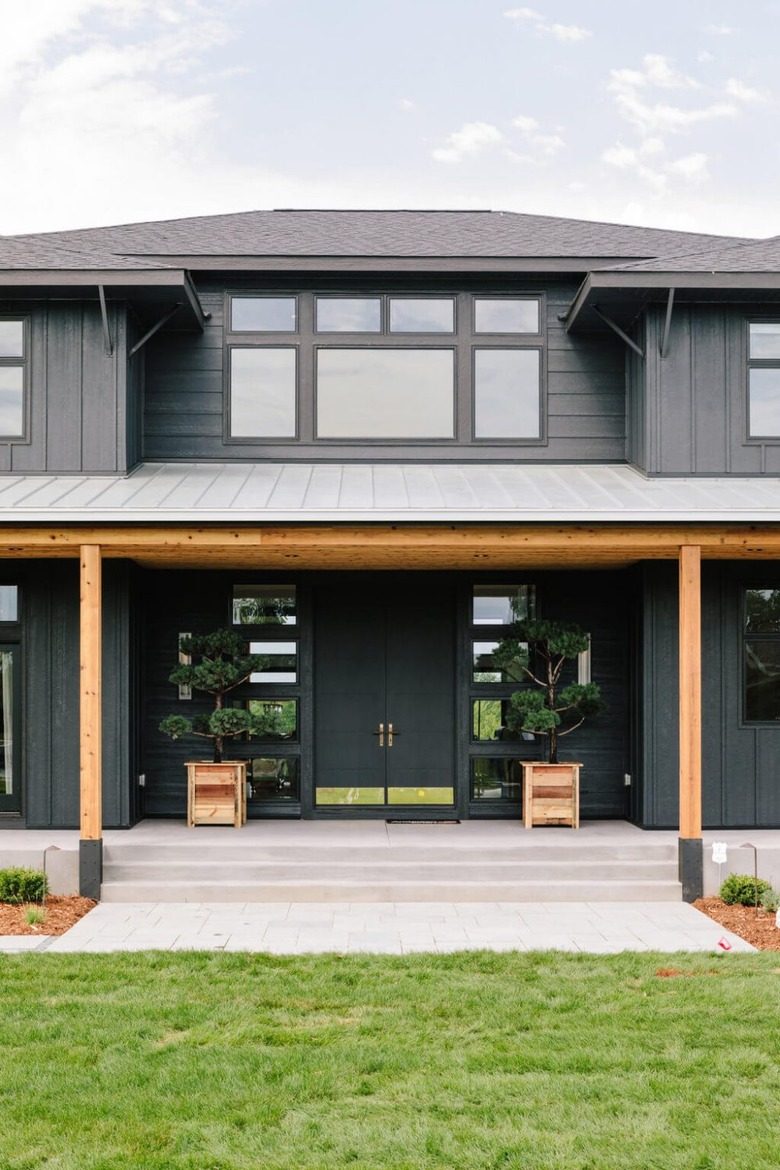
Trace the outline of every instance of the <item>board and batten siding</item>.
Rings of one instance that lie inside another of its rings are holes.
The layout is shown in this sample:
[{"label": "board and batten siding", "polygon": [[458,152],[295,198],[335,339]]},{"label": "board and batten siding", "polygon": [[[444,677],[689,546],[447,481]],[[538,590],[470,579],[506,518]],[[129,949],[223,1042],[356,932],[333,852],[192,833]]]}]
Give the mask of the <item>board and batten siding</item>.
[{"label": "board and batten siding", "polygon": [[[622,462],[625,458],[625,386],[623,344],[615,337],[568,335],[558,316],[566,311],[577,286],[563,282],[546,286],[547,332],[547,442],[542,444],[441,445],[370,444],[371,458],[449,459],[472,458],[486,460]],[[224,442],[223,424],[224,287],[205,284],[198,289],[205,310],[212,314],[201,336],[165,331],[147,345],[143,456],[147,460],[185,460],[330,459],[342,461],[365,458],[367,445]],[[508,294],[540,291],[539,285],[493,282],[489,290]],[[453,292],[453,286],[417,289],[407,283],[390,287],[386,281],[381,287],[407,292]],[[478,285],[468,285],[469,291],[480,292]],[[265,286],[278,291],[280,285]]]},{"label": "board and batten siding", "polygon": [[4,302],[0,305],[2,315],[27,315],[30,320],[30,340],[28,402],[28,433],[25,441],[0,440],[0,473],[112,473],[126,471],[137,458],[139,441],[128,441],[128,409],[137,413],[137,406],[128,406],[127,367],[127,309],[123,303],[108,302],[108,318],[113,344],[113,354],[105,353],[102,319],[96,292],[94,301]]}]

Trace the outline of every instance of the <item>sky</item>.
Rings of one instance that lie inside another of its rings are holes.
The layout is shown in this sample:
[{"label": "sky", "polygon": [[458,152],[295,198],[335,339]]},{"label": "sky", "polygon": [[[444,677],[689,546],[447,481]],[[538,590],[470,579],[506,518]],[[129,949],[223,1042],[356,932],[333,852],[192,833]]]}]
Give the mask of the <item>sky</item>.
[{"label": "sky", "polygon": [[493,209],[746,236],[780,235],[780,78],[777,70],[780,0],[653,0],[541,0],[538,7],[515,6],[510,0],[70,0],[0,0],[0,134],[3,180],[0,186],[0,235],[270,208],[420,208]]}]

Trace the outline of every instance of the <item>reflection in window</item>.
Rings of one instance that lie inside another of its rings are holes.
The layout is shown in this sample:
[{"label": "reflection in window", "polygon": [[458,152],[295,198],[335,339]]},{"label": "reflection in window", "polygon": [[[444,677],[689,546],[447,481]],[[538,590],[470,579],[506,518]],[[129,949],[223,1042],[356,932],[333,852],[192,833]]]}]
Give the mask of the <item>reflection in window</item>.
[{"label": "reflection in window", "polygon": [[751,437],[767,436],[772,437],[780,436],[780,368],[771,368],[759,367],[750,369],[749,376],[749,433]]},{"label": "reflection in window", "polygon": [[267,438],[294,437],[296,433],[296,350],[290,347],[282,348],[265,347],[251,348],[234,347],[230,352],[230,433],[232,437],[260,437]]},{"label": "reflection in window", "polygon": [[744,650],[745,720],[751,722],[777,722],[780,718],[780,589],[763,589],[749,588],[744,590]]},{"label": "reflection in window", "polygon": [[472,739],[481,742],[487,741],[524,740],[531,742],[535,741],[532,733],[512,731],[507,727],[507,715],[511,704],[510,699],[492,698],[473,700],[472,705]]},{"label": "reflection in window", "polygon": [[419,439],[452,438],[454,434],[454,354],[452,350],[430,349],[319,349],[317,357],[317,433],[319,438],[356,438]]},{"label": "reflection in window", "polygon": [[316,331],[321,332],[345,332],[349,333],[370,332],[379,332],[381,328],[381,298],[359,298],[325,297],[321,296],[316,298]]},{"label": "reflection in window", "polygon": [[0,585],[0,622],[16,622],[18,619],[18,587],[15,585]]},{"label": "reflection in window", "polygon": [[233,585],[232,620],[233,625],[293,625],[297,624],[296,605],[296,587],[292,585]]},{"label": "reflection in window", "polygon": [[504,439],[509,438],[538,438],[541,434],[540,351],[535,349],[477,349],[475,353],[474,418],[474,438]]},{"label": "reflection in window", "polygon": [[450,298],[446,299],[422,298],[400,298],[390,297],[390,331],[400,333],[452,333],[454,329],[454,301]]},{"label": "reflection in window", "polygon": [[507,625],[515,621],[522,621],[535,617],[536,603],[536,586],[522,585],[490,584],[481,584],[473,586],[472,619],[474,625]]},{"label": "reflection in window", "polygon": [[24,322],[20,320],[0,320],[0,358],[24,358]]},{"label": "reflection in window", "polygon": [[250,699],[238,701],[236,705],[244,706],[257,722],[260,730],[251,737],[254,741],[260,739],[276,742],[294,741],[297,737],[298,731],[297,709],[298,705],[296,699]]},{"label": "reflection in window", "polygon": [[474,332],[481,333],[539,334],[540,330],[540,304],[537,298],[496,298],[474,297]]},{"label": "reflection in window", "polygon": [[231,331],[264,332],[295,332],[297,328],[297,302],[295,296],[285,297],[261,296],[263,297],[231,297],[230,303],[231,323]]},{"label": "reflection in window", "polygon": [[0,795],[9,796],[14,793],[14,767],[15,763],[14,726],[14,649],[7,647],[0,651]]},{"label": "reflection in window", "polygon": [[249,759],[247,770],[248,801],[298,801],[300,797],[300,762],[297,756],[253,757]]},{"label": "reflection in window", "polygon": [[751,322],[749,328],[749,358],[754,359],[780,359],[780,322]]},{"label": "reflection in window", "polygon": [[261,670],[252,673],[249,679],[250,683],[297,683],[297,643],[293,641],[289,642],[275,641],[251,641],[249,645],[249,653],[255,655],[262,655],[266,660]]},{"label": "reflection in window", "polygon": [[[524,676],[521,666],[518,661],[497,663],[494,656],[499,645],[498,641],[474,641],[472,645],[472,659],[473,663],[472,678],[473,683],[510,683],[523,681]],[[527,649],[527,642],[520,645]]]},{"label": "reflection in window", "polygon": [[522,790],[522,770],[518,761],[513,759],[491,758],[476,758],[471,760],[471,799],[475,801],[505,801],[520,802]]}]

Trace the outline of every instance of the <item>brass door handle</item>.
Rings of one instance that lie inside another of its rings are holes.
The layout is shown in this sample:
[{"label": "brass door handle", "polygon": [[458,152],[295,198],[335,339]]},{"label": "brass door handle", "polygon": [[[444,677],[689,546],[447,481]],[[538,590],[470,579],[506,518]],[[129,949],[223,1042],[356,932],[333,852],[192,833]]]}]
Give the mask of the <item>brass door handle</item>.
[{"label": "brass door handle", "polygon": [[396,736],[400,734],[400,731],[394,729],[392,723],[388,723],[388,747],[392,747],[394,735]]},{"label": "brass door handle", "polygon": [[[372,732],[372,735],[379,736],[379,745],[377,746],[384,747],[384,738],[385,730],[384,723],[380,722],[379,726],[379,730]],[[392,725],[390,725],[390,743],[392,743]]]}]

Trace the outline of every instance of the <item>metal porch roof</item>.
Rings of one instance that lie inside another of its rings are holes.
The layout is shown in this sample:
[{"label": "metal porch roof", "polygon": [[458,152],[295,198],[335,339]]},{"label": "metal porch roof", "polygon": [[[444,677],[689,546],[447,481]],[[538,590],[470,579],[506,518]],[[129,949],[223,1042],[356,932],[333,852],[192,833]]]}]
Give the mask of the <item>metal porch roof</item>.
[{"label": "metal porch roof", "polygon": [[703,477],[648,479],[627,465],[436,464],[144,463],[128,476],[60,475],[8,475],[0,477],[0,523],[76,523],[95,524],[172,523],[213,524],[324,523],[593,522],[780,522],[780,477],[725,478]]}]

